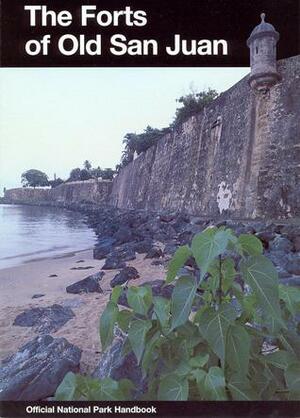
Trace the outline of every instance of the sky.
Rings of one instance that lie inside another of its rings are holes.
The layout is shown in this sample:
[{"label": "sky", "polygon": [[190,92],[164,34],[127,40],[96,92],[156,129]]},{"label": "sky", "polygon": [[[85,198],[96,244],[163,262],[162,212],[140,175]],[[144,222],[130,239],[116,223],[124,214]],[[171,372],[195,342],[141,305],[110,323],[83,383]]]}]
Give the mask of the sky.
[{"label": "sky", "polygon": [[84,160],[90,160],[93,166],[103,168],[114,167],[120,161],[123,136],[129,132],[141,133],[147,125],[157,128],[167,127],[172,122],[177,106],[176,99],[190,92],[191,88],[197,92],[211,87],[220,93],[231,87],[249,72],[249,68],[32,68],[0,68],[0,196],[4,188],[20,187],[21,173],[32,168],[42,170],[52,179],[54,175],[66,179],[72,168],[82,167]]}]

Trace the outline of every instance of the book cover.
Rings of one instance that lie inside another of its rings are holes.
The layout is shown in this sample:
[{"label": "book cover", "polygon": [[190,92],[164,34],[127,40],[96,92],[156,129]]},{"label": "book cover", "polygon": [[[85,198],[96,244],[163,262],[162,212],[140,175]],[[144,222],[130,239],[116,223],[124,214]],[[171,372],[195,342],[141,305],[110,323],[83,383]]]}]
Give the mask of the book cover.
[{"label": "book cover", "polygon": [[0,8],[0,356],[0,417],[58,417],[62,416],[103,417],[300,417],[300,38],[300,5],[298,0],[100,0],[0,0]]}]

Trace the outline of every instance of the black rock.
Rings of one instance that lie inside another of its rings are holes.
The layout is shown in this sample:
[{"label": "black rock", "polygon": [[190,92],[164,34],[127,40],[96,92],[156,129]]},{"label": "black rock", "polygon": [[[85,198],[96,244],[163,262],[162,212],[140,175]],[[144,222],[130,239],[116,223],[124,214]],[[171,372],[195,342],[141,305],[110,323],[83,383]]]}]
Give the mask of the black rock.
[{"label": "black rock", "polygon": [[295,252],[299,252],[300,254],[300,235],[298,236],[296,236],[292,238],[292,241],[294,246],[294,250]]},{"label": "black rock", "polygon": [[274,240],[270,241],[269,244],[269,249],[272,251],[283,251],[288,252],[292,251],[293,247],[293,245],[291,241],[287,238],[279,235],[277,235]]},{"label": "black rock", "polygon": [[135,387],[133,397],[137,398],[144,393],[147,387],[145,379],[143,379],[141,367],[137,364],[137,360],[133,352],[130,352],[126,355],[123,354],[124,347],[126,339],[126,335],[117,329],[115,332],[115,337],[112,344],[101,357],[99,363],[94,371],[92,376],[95,378],[101,379],[109,377],[117,381],[121,379],[128,379],[133,382]]},{"label": "black rock", "polygon": [[148,253],[153,246],[153,241],[150,239],[146,239],[141,241],[140,241],[134,244],[134,248],[135,252],[140,253],[138,254]]},{"label": "black rock", "polygon": [[135,259],[136,259],[135,250],[134,251],[134,246],[130,244],[122,244],[124,245],[120,246],[113,251],[109,256],[117,257],[118,258],[123,261],[131,261]]},{"label": "black rock", "polygon": [[113,237],[116,241],[117,244],[121,244],[129,242],[133,240],[134,238],[133,233],[131,228],[127,226],[121,226],[115,233],[113,236]]},{"label": "black rock", "polygon": [[125,267],[126,267],[126,261],[130,261],[136,259],[135,251],[134,251],[133,247],[126,244],[124,245],[119,247],[109,254],[102,269],[106,270],[109,269],[121,269]]},{"label": "black rock", "polygon": [[15,318],[13,325],[24,327],[33,327],[36,332],[43,334],[51,332],[55,332],[63,326],[67,322],[75,316],[72,310],[68,307],[64,307],[55,303],[54,305],[47,307],[38,307],[26,310]]},{"label": "black rock", "polygon": [[127,299],[127,288],[123,288],[123,289],[120,295],[118,300],[118,304],[124,307],[127,307],[128,309],[129,305]]},{"label": "black rock", "polygon": [[162,265],[164,264],[165,260],[161,259],[154,259],[151,263],[151,265],[157,266]]},{"label": "black rock", "polygon": [[125,267],[126,267],[126,263],[118,258],[116,258],[112,256],[111,256],[106,259],[105,263],[102,268],[104,270],[108,270],[121,269]]},{"label": "black rock", "polygon": [[78,271],[86,270],[94,268],[94,266],[80,266],[78,267],[73,267],[69,269],[72,270],[80,270]]},{"label": "black rock", "polygon": [[153,246],[148,252],[145,257],[146,259],[149,258],[149,259],[154,258],[159,258],[163,256],[163,252],[159,247],[155,246]]},{"label": "black rock", "polygon": [[300,287],[300,276],[293,276],[295,277],[284,278],[279,279],[280,283],[291,286]]},{"label": "black rock", "polygon": [[172,221],[176,218],[176,214],[164,213],[166,214],[161,214],[159,215],[159,219],[163,222],[168,223]]},{"label": "black rock", "polygon": [[142,283],[141,286],[143,286],[147,285],[151,287],[153,296],[161,296],[166,298],[169,299],[171,298],[174,287],[174,286],[170,284],[168,285],[164,285],[167,283],[163,280],[158,279],[156,280],[150,281]]},{"label": "black rock", "polygon": [[126,267],[118,273],[111,281],[110,283],[111,287],[114,287],[118,285],[121,285],[127,282],[127,281],[136,279],[140,277],[138,271],[133,267]]},{"label": "black rock", "polygon": [[177,248],[181,245],[179,243],[175,241],[170,241],[172,242],[167,243],[164,248],[164,253],[167,254],[172,255],[176,252]]},{"label": "black rock", "polygon": [[32,299],[35,299],[40,298],[46,295],[44,294],[34,294],[32,297]]},{"label": "black rock", "polygon": [[101,290],[100,282],[102,279],[105,273],[103,272],[98,272],[83,279],[73,284],[68,286],[66,289],[67,293],[77,294],[84,293],[103,293],[102,288]]},{"label": "black rock", "polygon": [[102,259],[106,258],[109,253],[113,250],[113,245],[115,241],[116,240],[112,239],[106,238],[108,239],[102,239],[100,243],[97,244],[93,251],[93,255],[94,259],[102,260]]},{"label": "black rock", "polygon": [[4,360],[1,365],[0,374],[0,401],[35,401],[42,400],[53,395],[66,374],[71,371],[78,372],[81,354],[81,350],[77,347],[71,344],[64,338],[53,338],[50,334],[37,337],[20,348],[18,352]]},{"label": "black rock", "polygon": [[271,231],[265,231],[267,230],[263,231],[262,231],[255,234],[262,242],[265,249],[269,248],[269,242],[275,239],[276,235],[276,233]]},{"label": "black rock", "polygon": [[296,275],[300,275],[300,255],[296,255],[294,256],[289,258],[289,263],[288,261],[287,266],[286,268],[289,273]]}]

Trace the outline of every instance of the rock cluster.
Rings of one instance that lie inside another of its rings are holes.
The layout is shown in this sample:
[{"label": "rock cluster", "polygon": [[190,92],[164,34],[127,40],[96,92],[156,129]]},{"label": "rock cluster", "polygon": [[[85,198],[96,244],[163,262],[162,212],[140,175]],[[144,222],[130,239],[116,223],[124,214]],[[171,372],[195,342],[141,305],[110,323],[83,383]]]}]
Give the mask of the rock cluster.
[{"label": "rock cluster", "polygon": [[[111,208],[93,209],[89,216],[89,222],[96,232],[98,241],[94,249],[94,259],[105,260],[102,270],[119,270],[110,283],[112,288],[118,285],[125,285],[118,301],[119,305],[128,307],[127,296],[127,283],[138,278],[140,273],[132,266],[127,266],[127,262],[136,259],[136,253],[145,254],[145,258],[153,259],[152,264],[167,264],[173,254],[180,245],[190,244],[194,235],[211,225],[230,227],[237,234],[254,234],[262,241],[265,253],[273,262],[278,272],[280,282],[289,285],[300,286],[300,226],[289,222],[280,222],[224,220],[218,222],[201,218],[192,217],[181,213],[151,213],[140,210],[124,211]],[[75,316],[70,306],[66,304],[28,309],[16,317],[14,325],[33,327],[35,331],[43,335],[36,338],[24,346],[15,354],[3,362],[0,374],[0,399],[17,400],[38,400],[52,395],[66,373],[77,369],[81,354],[79,349],[62,338],[53,338],[48,334],[56,331]],[[109,376],[115,379],[128,378],[135,383],[137,394],[143,393],[146,384],[132,352],[122,356],[126,336],[117,329],[114,342],[102,356],[93,376],[101,378]],[[105,273],[101,271],[68,286],[66,292],[76,294],[96,292],[102,294],[101,281]],[[154,296],[161,296],[170,299],[173,291],[174,285],[164,286],[165,281],[155,279],[143,284],[151,287]],[[182,273],[197,269],[193,259],[188,259]],[[32,298],[40,298],[43,294],[37,294]]]},{"label": "rock cluster", "polygon": [[219,226],[224,225],[234,230],[238,235],[242,233],[255,234],[263,243],[265,255],[271,259],[278,270],[280,282],[300,286],[300,226],[290,221],[279,221],[273,222],[261,220],[222,220],[217,222],[211,219],[196,217],[180,213],[152,213],[141,210],[122,211],[118,209],[111,208],[107,209],[103,208],[89,216],[89,222],[98,236],[98,242],[94,250],[94,256],[99,259],[106,258],[103,269],[121,269],[126,266],[126,262],[134,259],[136,253],[145,253],[147,258],[153,258],[153,264],[167,263],[172,255],[180,245],[189,244],[195,234],[199,233],[208,226],[213,225]]},{"label": "rock cluster", "polygon": [[56,304],[46,307],[39,307],[28,309],[23,312],[16,317],[13,323],[13,325],[24,327],[32,327],[38,333],[42,334],[46,334],[51,332],[55,332],[63,326],[67,322],[75,316],[73,312],[70,307],[66,307]]},{"label": "rock cluster", "polygon": [[53,395],[56,389],[63,379],[66,373],[70,371],[74,372],[78,372],[81,354],[81,350],[77,347],[71,344],[65,338],[53,338],[50,334],[37,337],[23,346],[17,353],[9,357],[2,362],[0,372],[0,400],[21,401],[35,401],[43,399]]}]

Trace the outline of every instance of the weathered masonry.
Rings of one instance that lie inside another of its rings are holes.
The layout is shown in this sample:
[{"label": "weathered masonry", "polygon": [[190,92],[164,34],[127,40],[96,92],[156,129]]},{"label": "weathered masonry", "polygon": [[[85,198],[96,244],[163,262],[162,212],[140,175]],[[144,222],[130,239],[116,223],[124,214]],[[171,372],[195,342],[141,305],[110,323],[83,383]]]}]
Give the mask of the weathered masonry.
[{"label": "weathered masonry", "polygon": [[163,137],[156,146],[149,149],[124,168],[112,183],[84,182],[68,183],[51,190],[14,189],[6,192],[5,196],[7,201],[21,203],[40,203],[66,205],[83,202],[87,203],[112,205],[124,209],[169,210],[184,211],[191,214],[212,217],[224,216],[250,218],[260,217],[271,218],[283,218],[300,216],[300,55],[276,62],[276,45],[279,39],[279,35],[271,24],[267,23],[263,14],[262,21],[252,32],[247,43],[250,49],[251,73],[223,94],[201,112],[188,120],[174,132]]},{"label": "weathered masonry", "polygon": [[199,114],[191,118],[174,132],[163,137],[156,146],[149,149],[123,169],[114,181],[110,199],[112,204],[121,208],[142,208],[154,210],[182,210],[192,214],[212,216],[227,215],[234,217],[270,217],[282,218],[300,215],[300,55],[276,62],[276,44],[280,36],[271,24],[265,22],[265,16],[262,14],[262,22],[253,31],[248,40],[248,45],[250,49],[251,73],[223,94]]}]

